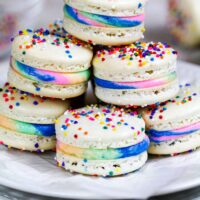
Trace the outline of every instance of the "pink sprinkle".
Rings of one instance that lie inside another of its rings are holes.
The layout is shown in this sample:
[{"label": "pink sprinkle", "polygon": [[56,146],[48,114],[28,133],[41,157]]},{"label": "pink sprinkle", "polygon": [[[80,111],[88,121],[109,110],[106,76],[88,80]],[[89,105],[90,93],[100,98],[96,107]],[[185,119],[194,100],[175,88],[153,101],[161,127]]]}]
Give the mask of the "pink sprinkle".
[{"label": "pink sprinkle", "polygon": [[89,117],[89,120],[94,121],[95,119],[93,117]]},{"label": "pink sprinkle", "polygon": [[66,118],[65,123],[68,123],[69,122],[69,118]]}]

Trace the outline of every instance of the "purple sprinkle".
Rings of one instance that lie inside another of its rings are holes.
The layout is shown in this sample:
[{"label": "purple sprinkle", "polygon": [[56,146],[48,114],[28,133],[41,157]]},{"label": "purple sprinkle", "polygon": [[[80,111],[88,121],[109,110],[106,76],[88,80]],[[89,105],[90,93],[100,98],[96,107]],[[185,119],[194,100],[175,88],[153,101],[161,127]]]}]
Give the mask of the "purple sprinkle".
[{"label": "purple sprinkle", "polygon": [[38,148],[39,146],[39,144],[37,142],[35,145],[35,148]]}]

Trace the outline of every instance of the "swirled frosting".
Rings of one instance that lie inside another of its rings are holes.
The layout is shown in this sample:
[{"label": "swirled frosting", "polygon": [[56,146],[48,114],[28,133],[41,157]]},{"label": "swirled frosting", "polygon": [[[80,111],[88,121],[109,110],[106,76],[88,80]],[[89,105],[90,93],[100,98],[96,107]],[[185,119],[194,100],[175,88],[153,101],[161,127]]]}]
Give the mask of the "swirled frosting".
[{"label": "swirled frosting", "polygon": [[90,71],[88,70],[83,71],[79,72],[71,73],[61,73],[40,69],[29,66],[15,60],[14,60],[12,64],[12,66],[16,72],[17,71],[20,74],[29,79],[33,80],[33,81],[50,83],[60,85],[68,85],[79,84],[88,81],[90,76]]},{"label": "swirled frosting", "polygon": [[21,133],[29,135],[46,136],[54,136],[55,134],[55,125],[53,124],[38,124],[28,123],[16,120],[11,119],[0,115],[0,126],[7,129]]},{"label": "swirled frosting", "polygon": [[97,85],[104,88],[115,89],[135,89],[150,88],[159,86],[164,85],[175,80],[177,77],[176,71],[172,73],[167,75],[167,76],[155,79],[149,80],[140,81],[132,82],[117,82],[104,80],[96,77],[95,76],[95,80],[94,78],[96,85]]},{"label": "swirled frosting", "polygon": [[83,159],[88,160],[109,160],[125,158],[138,155],[146,151],[147,151],[149,144],[149,140],[147,136],[143,141],[135,145],[127,147],[121,148],[114,148],[116,149],[111,148],[106,149],[82,148],[71,146],[63,143],[59,141],[57,141],[57,150],[59,153],[59,151],[65,154],[65,155],[72,156]]},{"label": "swirled frosting", "polygon": [[147,133],[149,136],[151,141],[157,143],[163,142],[171,140],[177,139],[186,135],[194,133],[198,131],[200,131],[200,122],[196,122],[198,123],[192,124],[187,126],[172,130],[160,131],[153,129],[148,130]]},{"label": "swirled frosting", "polygon": [[144,14],[142,14],[134,16],[123,17],[109,16],[96,14],[90,13],[83,11],[78,10],[69,6],[70,5],[65,5],[64,7],[64,11],[65,17],[69,18],[79,23],[84,24],[89,26],[104,27],[113,27],[126,28],[138,26],[144,22]]}]

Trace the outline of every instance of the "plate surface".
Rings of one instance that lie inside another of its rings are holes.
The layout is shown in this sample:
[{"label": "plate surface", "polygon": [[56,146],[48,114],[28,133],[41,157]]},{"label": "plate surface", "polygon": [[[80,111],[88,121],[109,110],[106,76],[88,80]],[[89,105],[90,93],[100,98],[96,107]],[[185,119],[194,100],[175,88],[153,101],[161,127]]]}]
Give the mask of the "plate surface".
[{"label": "plate surface", "polygon": [[[200,185],[200,150],[192,153],[180,155],[175,157],[166,157],[150,158],[146,165],[140,170],[134,173],[125,176],[114,178],[101,178],[84,176],[67,172],[62,169],[57,167],[54,159],[55,153],[34,154],[15,150],[9,150],[1,145],[0,150],[0,184],[6,186],[19,190],[37,194],[55,197],[72,198],[91,198],[96,199],[101,198],[105,199],[110,198],[114,199],[129,198],[147,198],[151,196],[175,192],[191,188]],[[188,82],[200,85],[200,67],[184,62],[179,62],[179,75],[182,84]],[[4,63],[0,64],[0,72],[1,76],[0,81],[1,85],[5,81],[8,63]]]}]

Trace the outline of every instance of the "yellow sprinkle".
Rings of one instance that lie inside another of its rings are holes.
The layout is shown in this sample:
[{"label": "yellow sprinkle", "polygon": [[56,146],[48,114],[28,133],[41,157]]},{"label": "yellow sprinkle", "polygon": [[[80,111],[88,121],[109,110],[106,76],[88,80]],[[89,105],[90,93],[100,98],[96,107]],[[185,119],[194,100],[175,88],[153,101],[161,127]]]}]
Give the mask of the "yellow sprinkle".
[{"label": "yellow sprinkle", "polygon": [[145,65],[148,63],[145,61],[144,60],[142,64]]},{"label": "yellow sprinkle", "polygon": [[106,124],[102,121],[99,123],[102,125]]},{"label": "yellow sprinkle", "polygon": [[27,45],[28,43],[28,41],[26,41],[22,44]]},{"label": "yellow sprinkle", "polygon": [[63,136],[67,136],[68,134],[68,132],[66,130],[63,134],[65,135]]},{"label": "yellow sprinkle", "polygon": [[55,124],[56,124],[60,121],[58,119],[55,119]]},{"label": "yellow sprinkle", "polygon": [[137,137],[137,132],[135,132],[133,133],[134,137]]},{"label": "yellow sprinkle", "polygon": [[121,170],[120,166],[119,168],[118,166],[116,169],[115,167],[115,172],[120,172]]},{"label": "yellow sprinkle", "polygon": [[23,35],[28,35],[28,34],[27,30],[23,30]]},{"label": "yellow sprinkle", "polygon": [[146,30],[147,29],[143,28],[140,30],[144,33]]}]

